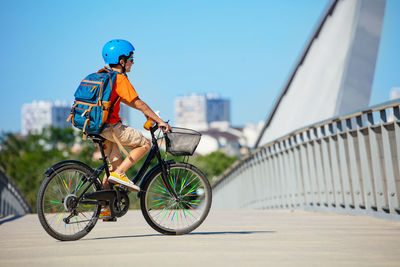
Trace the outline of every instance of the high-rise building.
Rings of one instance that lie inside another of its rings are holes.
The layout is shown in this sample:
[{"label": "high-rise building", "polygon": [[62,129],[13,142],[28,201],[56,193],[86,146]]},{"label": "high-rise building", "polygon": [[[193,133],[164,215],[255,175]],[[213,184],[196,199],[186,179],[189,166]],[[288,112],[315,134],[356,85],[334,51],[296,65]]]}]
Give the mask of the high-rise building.
[{"label": "high-rise building", "polygon": [[175,121],[177,126],[202,130],[208,129],[212,123],[218,122],[222,122],[228,125],[230,124],[230,101],[221,97],[209,94],[192,94],[190,95],[180,96],[175,99]]},{"label": "high-rise building", "polygon": [[227,99],[223,99],[219,97],[215,97],[211,96],[212,97],[207,97],[206,102],[207,123],[209,124],[213,122],[226,122],[230,123],[230,101]]},{"label": "high-rise building", "polygon": [[22,123],[21,132],[24,136],[30,133],[40,133],[42,129],[46,127],[51,126],[59,128],[70,127],[71,124],[68,122],[66,120],[70,113],[71,106],[64,103],[58,101],[54,102],[40,101],[33,101],[35,102],[24,104],[22,107]]}]

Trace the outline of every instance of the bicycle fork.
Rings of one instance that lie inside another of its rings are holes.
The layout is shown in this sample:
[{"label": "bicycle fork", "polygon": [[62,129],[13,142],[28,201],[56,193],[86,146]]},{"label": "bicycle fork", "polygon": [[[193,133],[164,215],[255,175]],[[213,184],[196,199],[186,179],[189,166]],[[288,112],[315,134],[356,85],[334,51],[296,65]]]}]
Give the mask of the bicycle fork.
[{"label": "bicycle fork", "polygon": [[169,171],[168,162],[164,161],[161,157],[161,156],[160,152],[158,148],[157,139],[153,137],[155,136],[154,135],[152,131],[152,140],[153,146],[148,156],[149,157],[153,157],[154,153],[158,161],[161,166],[161,176],[165,186],[171,196],[173,196],[176,201],[180,200],[175,191],[172,187],[168,179],[169,175]]},{"label": "bicycle fork", "polygon": [[175,191],[172,187],[170,183],[168,178],[169,176],[169,168],[165,162],[163,161],[162,160],[161,166],[162,170],[161,175],[164,183],[167,189],[171,196],[173,196],[176,201],[178,201],[180,200]]}]

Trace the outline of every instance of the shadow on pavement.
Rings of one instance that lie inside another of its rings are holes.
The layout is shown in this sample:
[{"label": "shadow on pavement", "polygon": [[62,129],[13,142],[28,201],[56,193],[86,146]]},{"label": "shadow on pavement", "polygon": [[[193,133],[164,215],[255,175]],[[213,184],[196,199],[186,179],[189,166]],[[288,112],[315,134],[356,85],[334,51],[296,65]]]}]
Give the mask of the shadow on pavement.
[{"label": "shadow on pavement", "polygon": [[213,235],[230,234],[250,234],[267,233],[275,233],[275,231],[228,231],[224,232],[195,232],[187,234],[188,235]]},{"label": "shadow on pavement", "polygon": [[[196,232],[185,234],[188,235],[226,235],[224,234],[231,235],[238,235],[259,234],[270,233],[274,233],[277,231],[223,231],[219,232]],[[145,235],[138,235],[120,236],[104,237],[92,238],[84,239],[81,241],[88,240],[97,240],[107,239],[128,238],[134,238],[149,237],[162,236],[166,236],[168,235],[158,234],[147,234]]]},{"label": "shadow on pavement", "polygon": [[23,217],[25,215],[9,215],[11,216],[1,217],[0,218],[0,225],[4,223],[12,221],[19,218]]}]

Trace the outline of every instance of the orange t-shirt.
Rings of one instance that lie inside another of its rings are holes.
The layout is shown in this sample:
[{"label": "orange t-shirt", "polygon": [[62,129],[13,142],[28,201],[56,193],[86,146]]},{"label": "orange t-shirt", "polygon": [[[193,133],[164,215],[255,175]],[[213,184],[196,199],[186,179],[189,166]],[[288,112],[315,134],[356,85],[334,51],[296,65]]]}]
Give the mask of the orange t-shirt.
[{"label": "orange t-shirt", "polygon": [[122,74],[117,74],[115,82],[111,93],[110,100],[112,103],[119,97],[117,96],[121,97],[116,104],[115,104],[113,109],[108,118],[107,123],[116,123],[120,121],[121,119],[119,115],[121,98],[129,102],[133,101],[134,99],[138,97],[138,95],[135,90],[134,88],[126,76]]}]

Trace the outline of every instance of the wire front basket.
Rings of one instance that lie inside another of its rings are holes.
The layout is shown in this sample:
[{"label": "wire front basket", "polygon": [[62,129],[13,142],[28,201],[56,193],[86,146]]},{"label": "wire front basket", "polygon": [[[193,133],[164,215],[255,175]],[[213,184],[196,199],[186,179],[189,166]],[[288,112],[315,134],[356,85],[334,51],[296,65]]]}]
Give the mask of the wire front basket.
[{"label": "wire front basket", "polygon": [[172,131],[167,133],[166,134],[166,151],[175,156],[192,156],[197,147],[199,143],[202,135],[198,132],[190,129],[181,128],[177,127],[172,127]]}]

